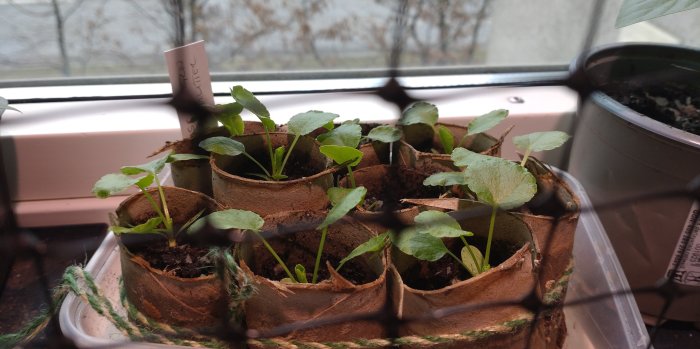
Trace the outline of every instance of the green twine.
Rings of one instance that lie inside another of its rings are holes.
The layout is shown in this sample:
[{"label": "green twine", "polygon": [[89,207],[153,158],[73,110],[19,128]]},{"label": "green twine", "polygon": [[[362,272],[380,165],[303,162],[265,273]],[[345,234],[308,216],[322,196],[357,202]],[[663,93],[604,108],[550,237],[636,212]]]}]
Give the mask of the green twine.
[{"label": "green twine", "polygon": [[[120,280],[120,300],[129,318],[142,324],[144,327],[135,326],[116,311],[109,299],[104,296],[89,273],[77,266],[70,266],[65,271],[61,284],[52,290],[52,298],[54,313],[50,313],[48,309],[43,309],[38,316],[16,333],[0,335],[0,349],[10,348],[28,343],[44,329],[69,292],[86,301],[94,311],[108,319],[120,331],[133,341],[144,341],[163,344],[195,347],[228,348],[226,343],[185,328],[180,328],[156,322],[142,314],[127,300],[122,280]],[[469,331],[457,334],[416,336],[410,336],[393,339],[360,339],[342,342],[319,342],[289,341],[278,338],[249,340],[248,344],[255,346],[283,348],[287,349],[322,348],[334,349],[338,348],[370,348],[394,345],[404,345],[427,347],[437,344],[479,340],[493,335],[520,330],[532,322],[532,318],[522,318],[505,322],[499,326],[503,329],[486,329]],[[251,281],[240,269],[229,252],[215,249],[217,273],[224,283],[229,297],[229,312],[238,319],[242,318],[243,304],[255,291]],[[544,296],[546,303],[551,304],[559,301],[571,275],[572,265]]]}]

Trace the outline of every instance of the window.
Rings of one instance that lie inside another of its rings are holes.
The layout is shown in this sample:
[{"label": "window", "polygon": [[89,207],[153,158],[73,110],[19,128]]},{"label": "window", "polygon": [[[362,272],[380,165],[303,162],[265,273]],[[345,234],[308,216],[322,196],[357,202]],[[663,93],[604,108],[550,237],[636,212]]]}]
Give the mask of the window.
[{"label": "window", "polygon": [[[11,81],[30,79],[157,75],[164,82],[165,67],[162,51],[196,40],[205,40],[212,73],[316,71],[346,71],[360,69],[385,69],[394,41],[395,16],[398,0],[303,0],[299,1],[225,0],[1,0],[0,5],[4,26],[0,33],[0,80]],[[405,10],[401,67],[490,67],[557,66],[560,70],[579,53],[588,34],[595,33],[594,45],[622,41],[662,41],[698,45],[698,17],[690,12],[618,29],[613,26],[622,0],[604,1],[600,18],[592,19],[594,1],[508,0],[409,0]]]}]

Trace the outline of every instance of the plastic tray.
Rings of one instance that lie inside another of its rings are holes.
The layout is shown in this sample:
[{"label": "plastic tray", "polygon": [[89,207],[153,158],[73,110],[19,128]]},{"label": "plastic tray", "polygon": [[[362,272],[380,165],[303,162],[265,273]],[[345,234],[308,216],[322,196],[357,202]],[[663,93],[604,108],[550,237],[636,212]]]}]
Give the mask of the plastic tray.
[{"label": "plastic tray", "polygon": [[[564,347],[569,349],[638,348],[647,348],[649,338],[634,299],[631,294],[623,294],[565,308],[568,335]],[[607,294],[630,289],[616,256],[597,216],[594,212],[582,212],[576,232],[574,248],[575,269],[570,280],[566,301],[570,302],[603,294]],[[65,334],[73,339],[79,347],[92,347],[117,344],[134,348],[162,348],[162,345],[130,342],[123,343],[128,340],[105,319],[92,310],[89,306],[73,295],[68,295],[60,311],[60,325]],[[118,305],[118,281],[120,273],[118,246],[112,234],[108,235],[85,268],[95,277],[97,283],[114,304]],[[580,198],[582,207],[590,207],[591,203],[585,192],[578,182],[566,173],[560,173]]]}]

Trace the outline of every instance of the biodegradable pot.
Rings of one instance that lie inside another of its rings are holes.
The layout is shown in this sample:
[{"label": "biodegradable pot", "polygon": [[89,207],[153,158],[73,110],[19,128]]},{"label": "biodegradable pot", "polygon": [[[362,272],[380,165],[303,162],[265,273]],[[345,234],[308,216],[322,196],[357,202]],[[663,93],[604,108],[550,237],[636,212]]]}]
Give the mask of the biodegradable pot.
[{"label": "biodegradable pot", "polygon": [[[594,205],[600,205],[626,198],[638,197],[653,193],[671,192],[684,189],[690,181],[700,175],[700,136],[677,129],[641,114],[621,104],[605,93],[597,91],[592,93],[586,103],[580,103],[579,115],[580,123],[572,146],[570,171],[584,186]],[[652,286],[667,274],[693,204],[692,198],[675,196],[626,202],[612,209],[599,210],[598,213],[623,268],[632,289]],[[678,81],[697,85],[700,80],[700,50],[667,45],[618,44],[599,48],[573,62],[571,69],[576,72],[595,90],[608,90],[621,85],[628,86],[655,79],[666,82]],[[682,280],[682,276],[693,274],[685,272],[678,275],[681,279],[678,287],[689,294],[672,302],[664,318],[685,321],[700,322],[700,286],[696,281],[694,286],[687,280]],[[664,301],[662,296],[647,293],[634,295],[643,314],[653,316],[660,314]]]},{"label": "biodegradable pot", "polygon": [[[328,204],[326,193],[327,189],[333,186],[333,175],[337,168],[327,168],[328,160],[319,150],[319,144],[312,137],[300,137],[286,166],[285,172],[301,164],[306,166],[313,171],[313,175],[292,180],[272,181],[261,180],[243,177],[244,174],[260,172],[259,168],[243,155],[232,157],[213,154],[210,160],[212,171],[212,181],[214,198],[226,207],[253,211],[263,216],[277,212],[295,210],[320,210],[326,208]],[[268,149],[265,134],[239,136],[234,138],[245,145],[246,152],[258,160],[264,166],[269,166]],[[285,133],[269,133],[273,149],[282,146],[288,147],[294,139],[294,135]]]},{"label": "biodegradable pot", "polygon": [[[138,255],[131,253],[125,245],[124,238],[120,238],[120,257],[123,281],[128,301],[150,319],[172,325],[198,329],[210,329],[220,324],[227,308],[227,304],[220,280],[214,274],[192,278],[182,278],[151,267],[148,262]],[[212,199],[200,193],[174,187],[163,187],[170,214],[175,224],[183,224],[203,209],[205,214],[223,209],[220,205]],[[119,225],[131,225],[143,223],[156,214],[142,192],[131,196],[120,204],[116,211]],[[151,194],[157,197],[157,189],[150,189]],[[165,243],[158,239],[154,243]]]},{"label": "biodegradable pot", "polygon": [[[395,265],[393,269],[393,290],[397,314],[402,318],[408,319],[423,316],[439,309],[457,306],[476,308],[436,319],[406,322],[400,329],[400,336],[436,336],[467,333],[469,338],[436,345],[441,348],[562,348],[566,329],[560,303],[540,321],[529,344],[526,340],[532,325],[530,312],[521,306],[514,305],[479,307],[491,303],[519,302],[534,291],[547,292],[552,290],[539,290],[537,276],[539,260],[534,259],[538,251],[529,227],[519,218],[509,213],[499,212],[496,219],[496,240],[514,247],[517,251],[490,270],[477,276],[434,290],[422,290],[410,287],[403,280],[403,273],[411,271],[410,267],[416,263],[425,263],[396,250],[392,253]],[[477,236],[486,237],[488,232],[489,214],[466,219],[459,219],[459,213],[453,213],[464,230],[472,231]],[[490,212],[490,207],[474,202],[468,208],[480,208]],[[452,239],[459,246],[459,239]]]},{"label": "biodegradable pot", "polygon": [[[527,169],[536,177],[538,191],[534,198],[521,211],[512,213],[525,222],[531,230],[539,250],[541,262],[538,276],[543,290],[548,283],[556,282],[570,269],[573,258],[573,249],[574,239],[580,213],[580,203],[578,197],[573,192],[569,185],[542,163],[531,156],[526,165]],[[566,294],[566,286],[562,290],[561,299]]]},{"label": "biodegradable pot", "polygon": [[[353,171],[357,186],[364,186],[367,190],[366,200],[370,198],[382,198],[404,189],[410,191],[408,198],[429,197],[438,197],[440,193],[438,187],[429,187],[422,184],[429,175],[419,170],[400,166],[394,169],[388,165],[376,165]],[[361,221],[376,233],[381,234],[390,228],[383,222],[385,211],[370,211],[362,207],[350,213],[353,217]],[[404,225],[413,224],[413,219],[420,211],[417,206],[411,206],[393,211],[394,216]],[[346,187],[350,184],[348,178],[344,177],[340,182],[340,186]],[[401,200],[407,197],[388,197],[393,200]]]},{"label": "biodegradable pot", "polygon": [[[347,262],[340,271],[353,267],[368,273],[366,283],[355,285],[334,270],[337,261],[325,265],[331,277],[314,284],[294,284],[270,279],[264,276],[264,266],[277,265],[272,256],[263,246],[260,240],[255,239],[253,244],[240,245],[241,268],[250,275],[256,288],[254,295],[245,302],[246,321],[248,328],[262,331],[282,325],[301,321],[316,320],[328,317],[380,311],[386,298],[386,285],[387,263],[385,253],[364,255]],[[323,220],[324,213],[304,211],[293,211],[266,216],[263,231],[277,237],[267,239],[290,269],[300,261],[312,261],[315,257],[322,232],[314,230]],[[381,323],[373,321],[359,321],[299,330],[287,335],[282,339],[319,342],[351,340],[361,338],[384,338],[386,334]],[[338,260],[342,259],[357,246],[375,235],[368,228],[351,218],[346,217],[329,227],[324,251]],[[304,264],[308,274],[313,273],[313,262]],[[293,233],[283,236],[285,229],[294,229]]]},{"label": "biodegradable pot", "polygon": [[[399,152],[399,163],[411,167],[421,167],[431,173],[442,172],[449,168],[450,171],[458,169],[453,165],[450,154],[439,154],[418,150],[432,148],[442,151],[442,145],[437,132],[427,132],[423,129],[412,128],[416,134],[406,134],[404,139],[398,148]],[[497,139],[485,133],[481,133],[469,136],[463,142],[456,146],[460,146],[475,152],[492,156],[500,156],[501,148],[504,139],[511,130],[507,130],[501,137]],[[437,126],[441,125],[446,127],[454,136],[455,142],[459,142],[467,132],[467,127],[441,123],[435,125]]]},{"label": "biodegradable pot", "polygon": [[[211,167],[207,159],[197,159],[193,160],[179,161],[170,164],[174,186],[200,192],[209,196],[213,196],[212,183]],[[205,136],[195,140],[187,138],[169,145],[164,149],[171,149],[174,153],[181,154],[199,154],[206,155],[205,151],[196,145],[203,139],[215,136],[230,136],[229,130],[222,126],[216,128]],[[261,122],[253,121],[244,121],[245,134],[257,134],[264,133],[265,130]]]}]

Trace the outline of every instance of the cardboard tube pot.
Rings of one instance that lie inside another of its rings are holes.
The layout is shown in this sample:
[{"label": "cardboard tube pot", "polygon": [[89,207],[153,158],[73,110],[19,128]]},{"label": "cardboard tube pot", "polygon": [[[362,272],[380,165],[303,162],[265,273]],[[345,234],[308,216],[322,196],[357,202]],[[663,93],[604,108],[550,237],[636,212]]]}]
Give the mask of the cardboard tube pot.
[{"label": "cardboard tube pot", "polygon": [[[439,336],[453,334],[466,334],[464,338],[437,345],[438,348],[561,348],[566,330],[560,305],[540,320],[531,343],[527,342],[533,315],[519,303],[533,292],[538,290],[536,261],[537,249],[533,246],[532,233],[527,225],[517,217],[507,212],[498,212],[496,219],[492,257],[498,256],[489,271],[436,289],[424,290],[410,286],[407,281],[416,282],[416,269],[427,268],[424,263],[439,263],[420,261],[395,249],[391,252],[395,267],[393,271],[394,293],[397,315],[406,320],[421,318],[441,309],[453,307],[464,307],[463,311],[445,316],[407,322],[400,330],[400,336]],[[451,213],[465,230],[474,232],[475,237],[466,238],[473,243],[477,237],[485,238],[488,232],[489,214],[461,220],[459,215],[469,211]],[[446,245],[457,251],[464,245],[459,239],[446,239]],[[490,212],[490,207],[474,202],[470,208]],[[465,269],[458,264],[456,268]]]},{"label": "cardboard tube pot", "polygon": [[[436,198],[441,194],[438,187],[423,186],[423,182],[429,175],[419,170],[397,165],[394,169],[388,165],[376,165],[354,171],[354,175],[357,186],[363,186],[368,189],[365,199],[365,204],[350,214],[378,234],[384,233],[389,228],[386,223],[387,218],[383,209],[373,210],[368,210],[366,206],[385,199],[396,202],[399,206],[392,213],[403,225],[409,225],[413,223],[413,219],[420,211],[416,205],[399,203],[401,199],[410,198]],[[346,187],[350,184],[348,178],[344,177],[340,182],[340,186]]]},{"label": "cardboard tube pot", "polygon": [[[262,216],[283,211],[298,210],[320,210],[326,208],[328,204],[326,193],[327,189],[333,186],[333,174],[337,168],[327,168],[328,160],[319,150],[319,144],[313,138],[302,136],[298,141],[285,168],[286,173],[300,166],[306,166],[313,174],[296,179],[276,181],[261,180],[245,177],[251,173],[258,173],[262,171],[243,155],[232,157],[212,154],[211,161],[214,198],[226,207],[254,211]],[[235,139],[245,145],[246,152],[255,158],[264,166],[270,166],[265,134],[237,136]],[[289,147],[295,135],[285,133],[270,133],[273,149],[282,146]]]},{"label": "cardboard tube pot", "polygon": [[[150,319],[172,325],[198,329],[209,329],[220,324],[226,311],[226,302],[220,280],[213,274],[190,278],[177,277],[165,271],[154,268],[142,257],[129,251],[128,247],[133,245],[134,239],[149,238],[149,243],[166,243],[155,235],[121,235],[120,240],[120,257],[123,281],[128,301]],[[212,199],[200,193],[174,187],[163,187],[171,216],[175,225],[182,225],[202,210],[207,214],[223,208]],[[131,196],[120,204],[116,212],[120,225],[132,225],[142,223],[156,215],[151,206],[142,193]],[[151,194],[157,197],[157,190],[152,189]]]},{"label": "cardboard tube pot", "polygon": [[[170,164],[174,186],[200,192],[209,196],[213,196],[212,183],[211,167],[207,159],[198,159],[194,160],[178,161]],[[178,154],[197,154],[206,155],[205,151],[197,146],[202,139],[215,136],[230,136],[230,132],[221,126],[204,136],[194,140],[188,138],[171,144],[164,149],[169,149]],[[264,133],[264,128],[261,122],[255,121],[244,121],[245,134],[255,134]]]},{"label": "cardboard tube pot", "polygon": [[[579,199],[573,194],[573,190],[559,177],[541,163],[534,158],[530,158],[526,165],[528,169],[536,178],[538,191],[534,198],[527,204],[526,208],[513,214],[519,217],[530,227],[540,252],[541,266],[539,277],[543,290],[549,284],[555,282],[561,278],[571,266],[574,239],[580,213],[580,206]],[[565,286],[559,296],[562,300],[567,292]]]},{"label": "cardboard tube pot", "polygon": [[[409,132],[413,130],[418,133],[426,133],[423,136],[406,134],[404,139],[398,148],[399,152],[399,163],[411,167],[421,167],[425,170],[428,170],[430,174],[437,172],[449,170],[457,170],[454,166],[451,159],[450,154],[440,154],[432,153],[429,149],[435,149],[441,152],[444,151],[437,132],[428,133],[422,128],[415,127],[404,131]],[[501,148],[504,139],[510,131],[509,129],[498,139],[491,136],[485,133],[481,133],[469,136],[461,143],[455,145],[455,147],[462,147],[481,154],[493,156],[500,156]],[[447,127],[453,135],[457,144],[467,132],[467,127],[441,123],[435,124]],[[410,125],[413,126],[428,126],[426,125]],[[439,167],[433,171],[433,167]]]},{"label": "cardboard tube pot", "polygon": [[[250,273],[257,291],[245,304],[247,328],[257,330],[263,333],[278,326],[345,315],[374,312],[382,309],[386,296],[386,285],[387,263],[385,253],[365,254],[346,263],[340,271],[344,274],[353,270],[364,280],[354,284],[336,271],[337,263],[356,247],[374,235],[368,228],[351,218],[346,217],[329,227],[323,255],[335,259],[329,264],[324,257],[325,271],[317,284],[284,282],[278,281],[286,275],[279,270],[278,264],[264,247],[259,239],[252,237],[252,244],[242,244],[240,252],[242,269]],[[268,240],[285,263],[292,269],[298,263],[304,263],[307,273],[311,273],[321,233],[314,228],[323,221],[324,214],[304,211],[282,213],[265,217],[265,226],[262,230],[267,234],[273,234]],[[377,321],[356,321],[332,325],[296,330],[282,337],[283,339],[319,342],[349,340],[363,338],[385,338],[383,324]],[[278,277],[269,278],[276,270]]]}]

